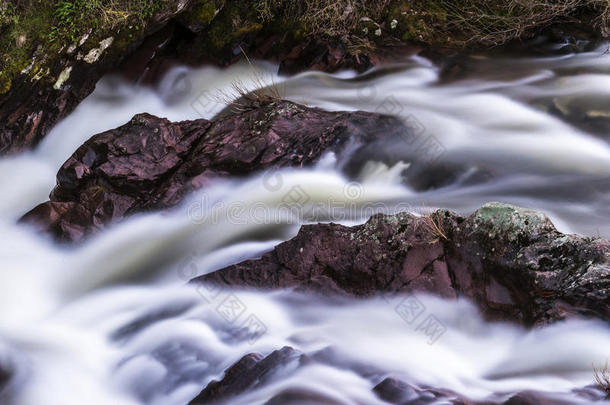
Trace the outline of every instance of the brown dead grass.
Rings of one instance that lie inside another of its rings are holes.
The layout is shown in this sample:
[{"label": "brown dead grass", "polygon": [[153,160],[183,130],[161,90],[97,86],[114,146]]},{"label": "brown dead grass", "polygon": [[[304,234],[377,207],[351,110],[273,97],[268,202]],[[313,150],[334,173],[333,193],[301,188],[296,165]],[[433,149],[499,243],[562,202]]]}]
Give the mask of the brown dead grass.
[{"label": "brown dead grass", "polygon": [[607,361],[603,366],[598,367],[594,366],[593,368],[595,383],[609,395],[610,395],[610,371],[609,366]]},{"label": "brown dead grass", "polygon": [[585,11],[590,11],[591,15],[597,15],[596,21],[586,21],[596,26],[599,32],[604,36],[608,34],[610,23],[610,0],[515,0],[505,1],[463,0],[458,2],[453,0],[440,0],[440,4],[447,13],[447,25],[449,29],[465,33],[466,43],[476,43],[494,45],[499,45],[526,35],[556,23],[566,23],[578,21]]},{"label": "brown dead grass", "polygon": [[247,110],[253,106],[258,106],[275,102],[283,99],[284,92],[282,86],[274,81],[273,76],[269,77],[255,67],[248,56],[242,48],[241,51],[249,65],[250,69],[250,79],[253,83],[255,89],[249,89],[242,79],[236,79],[232,81],[230,90],[218,90],[216,97],[217,101],[232,107],[236,112]]},{"label": "brown dead grass", "polygon": [[449,241],[446,230],[445,229],[441,210],[434,211],[427,208],[422,203],[422,213],[421,222],[424,229],[426,233],[430,234],[432,237],[429,243],[436,243],[440,241]]}]

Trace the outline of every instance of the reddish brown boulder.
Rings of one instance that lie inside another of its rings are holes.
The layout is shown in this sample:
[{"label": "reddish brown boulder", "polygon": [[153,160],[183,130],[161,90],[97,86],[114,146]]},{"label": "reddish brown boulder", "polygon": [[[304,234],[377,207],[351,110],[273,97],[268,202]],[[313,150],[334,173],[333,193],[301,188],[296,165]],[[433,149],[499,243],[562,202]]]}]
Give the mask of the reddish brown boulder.
[{"label": "reddish brown boulder", "polygon": [[246,261],[197,278],[193,282],[204,282],[236,287],[251,287],[261,289],[293,289],[318,292],[327,295],[340,294],[358,297],[386,294],[420,292],[432,293],[446,298],[467,297],[473,300],[489,318],[516,321],[528,326],[542,324],[575,315],[590,316],[610,319],[610,241],[560,234],[544,214],[503,204],[493,203],[484,206],[467,218],[442,209],[427,217],[416,217],[406,212],[390,216],[376,215],[363,225],[350,227],[334,224],[305,225],[295,238],[279,245],[260,259]]},{"label": "reddish brown boulder", "polygon": [[34,224],[62,241],[78,241],[112,223],[137,212],[169,208],[180,202],[187,193],[206,185],[215,178],[230,176],[241,176],[267,168],[287,166],[301,167],[316,161],[325,151],[338,150],[349,140],[366,143],[379,138],[405,136],[407,129],[399,119],[367,112],[329,112],[284,101],[278,101],[259,105],[252,105],[240,112],[226,115],[213,121],[199,120],[174,123],[148,114],[139,114],[122,127],[94,136],[84,144],[66,161],[57,174],[57,184],[50,196],[50,201],[43,203],[25,215],[21,220]]}]

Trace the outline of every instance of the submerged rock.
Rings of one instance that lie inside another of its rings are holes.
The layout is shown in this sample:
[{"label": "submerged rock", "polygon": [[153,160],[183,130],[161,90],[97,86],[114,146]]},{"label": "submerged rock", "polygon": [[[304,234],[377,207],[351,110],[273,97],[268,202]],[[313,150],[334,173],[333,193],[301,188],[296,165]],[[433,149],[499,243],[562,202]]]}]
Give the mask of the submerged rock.
[{"label": "submerged rock", "polygon": [[[336,367],[336,365],[323,360],[315,353],[311,356],[293,348],[286,346],[265,356],[258,353],[247,354],[226,370],[222,378],[211,382],[188,405],[223,404],[230,404],[232,399],[247,392],[251,392],[277,382],[286,380],[307,366],[324,364]],[[469,404],[453,393],[419,388],[391,378],[387,378],[372,389],[381,398],[390,403],[411,404],[423,404],[443,402],[458,405],[464,405]],[[343,405],[348,402],[338,400],[336,397],[310,387],[303,386],[298,388],[288,386],[276,393],[264,403],[268,405],[300,405],[309,404],[332,405]],[[367,375],[360,376],[369,379],[375,379],[378,377]]]},{"label": "submerged rock", "polygon": [[277,101],[249,107],[241,112],[228,115],[213,121],[199,120],[174,123],[148,114],[139,114],[124,126],[94,136],[85,143],[66,161],[57,174],[57,184],[50,196],[50,200],[38,206],[24,216],[21,221],[36,224],[43,232],[49,232],[61,241],[80,241],[86,236],[137,212],[170,208],[179,203],[187,193],[205,186],[218,177],[243,176],[256,171],[274,167],[290,166],[301,167],[316,161],[325,151],[338,150],[349,140],[356,142],[369,142],[376,139],[403,136],[407,130],[399,119],[367,112],[329,112],[284,101]]},{"label": "submerged rock", "polygon": [[5,370],[1,364],[0,366],[0,397],[1,399],[4,390],[11,378],[11,376],[10,372],[6,369]]},{"label": "submerged rock", "polygon": [[275,351],[265,357],[257,353],[253,354],[249,354],[245,356],[227,370],[221,381],[212,381],[206,387],[197,397],[190,402],[190,405],[217,404],[227,400],[231,397],[259,388],[267,383],[278,373],[284,369],[285,372],[293,371],[303,363],[307,361],[307,357],[303,354],[290,347],[286,347]]},{"label": "submerged rock", "polygon": [[197,278],[194,282],[212,283],[235,287],[248,287],[262,289],[293,289],[359,297],[368,297],[380,294],[431,293],[447,298],[468,297],[477,303],[483,313],[491,319],[516,321],[527,326],[543,324],[577,315],[610,319],[610,241],[563,234],[558,231],[543,213],[498,203],[485,204],[468,218],[443,209],[422,218],[404,212],[389,216],[378,214],[362,225],[351,227],[333,224],[304,225],[296,237],[279,245],[271,252],[256,260],[249,260]]},{"label": "submerged rock", "polygon": [[251,353],[244,356],[225,371],[222,377],[209,383],[188,405],[223,404],[231,404],[239,397],[274,385],[278,389],[267,390],[266,394],[271,398],[256,398],[265,401],[265,405],[303,405],[307,404],[332,405],[344,405],[352,402],[348,399],[342,400],[323,386],[315,387],[309,383],[296,386],[286,381],[296,379],[297,373],[310,366],[318,367],[324,365],[351,372],[368,381],[374,394],[385,403],[400,405],[450,404],[455,405],[528,405],[532,404],[567,405],[584,399],[592,403],[605,400],[602,391],[593,387],[562,394],[529,391],[512,394],[496,394],[485,400],[473,401],[450,390],[423,386],[395,378],[380,370],[376,372],[363,372],[343,364],[338,364],[319,355],[321,351],[307,354],[291,347],[286,346],[265,356],[259,353]]}]

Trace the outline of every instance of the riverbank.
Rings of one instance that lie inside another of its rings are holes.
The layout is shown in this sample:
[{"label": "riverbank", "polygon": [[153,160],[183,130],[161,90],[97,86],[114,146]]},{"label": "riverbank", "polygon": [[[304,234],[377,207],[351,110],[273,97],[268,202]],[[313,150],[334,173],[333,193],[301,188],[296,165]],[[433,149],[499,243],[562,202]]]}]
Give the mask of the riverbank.
[{"label": "riverbank", "polygon": [[83,0],[64,0],[56,2],[4,1],[0,5],[1,58],[0,69],[0,153],[15,153],[37,145],[55,123],[74,109],[93,89],[101,76],[121,66],[139,81],[146,72],[149,80],[156,80],[175,62],[197,65],[203,63],[229,64],[241,58],[241,53],[278,62],[282,71],[291,72],[313,69],[328,71],[352,68],[362,71],[379,64],[385,59],[415,52],[423,47],[457,50],[487,48],[529,38],[551,27],[561,27],[552,34],[569,38],[574,34],[590,39],[607,34],[607,2],[599,0],[579,1],[557,1],[534,6],[523,6],[516,3],[472,1],[458,7],[447,1],[434,2],[393,0],[371,3],[356,1],[327,2],[323,1],[286,2],[278,0],[260,0],[254,3],[239,0],[217,1],[208,0],[136,2],[129,0],[96,3]]}]

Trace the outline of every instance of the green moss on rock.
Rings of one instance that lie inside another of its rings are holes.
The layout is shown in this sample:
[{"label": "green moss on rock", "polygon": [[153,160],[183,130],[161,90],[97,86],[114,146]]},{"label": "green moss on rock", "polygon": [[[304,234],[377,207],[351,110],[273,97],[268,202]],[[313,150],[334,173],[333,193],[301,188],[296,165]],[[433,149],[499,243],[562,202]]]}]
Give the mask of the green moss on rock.
[{"label": "green moss on rock", "polygon": [[541,212],[518,207],[507,204],[493,202],[486,204],[474,213],[474,221],[475,231],[490,242],[497,238],[510,241],[517,241],[525,235],[538,235],[555,231],[555,228],[549,218]]}]

